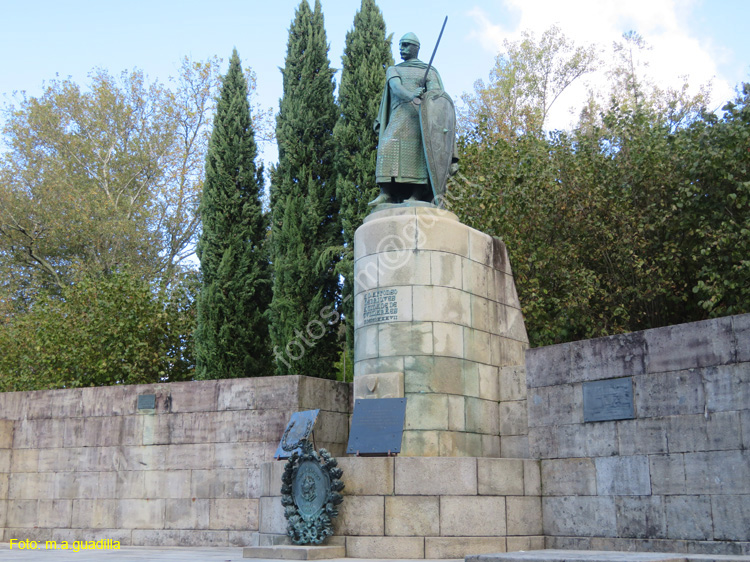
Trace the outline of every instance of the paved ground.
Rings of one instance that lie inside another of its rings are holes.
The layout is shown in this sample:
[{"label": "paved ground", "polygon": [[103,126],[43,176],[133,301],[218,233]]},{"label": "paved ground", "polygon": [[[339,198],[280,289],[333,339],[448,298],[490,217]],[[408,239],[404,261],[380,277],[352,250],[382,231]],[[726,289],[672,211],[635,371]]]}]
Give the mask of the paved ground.
[{"label": "paved ground", "polygon": [[[230,562],[251,561],[242,557],[243,548],[237,547],[197,548],[175,547],[122,547],[118,550],[82,550],[78,552],[71,550],[45,550],[43,543],[37,550],[20,550],[15,547],[10,551],[8,543],[0,543],[0,562],[92,562],[96,561],[113,562]],[[329,562],[383,562],[382,560],[370,561],[363,559],[338,559]],[[459,562],[449,560],[433,561],[428,560],[419,562]],[[389,561],[393,562],[415,562],[413,561]],[[265,562],[260,559],[254,562]]]}]

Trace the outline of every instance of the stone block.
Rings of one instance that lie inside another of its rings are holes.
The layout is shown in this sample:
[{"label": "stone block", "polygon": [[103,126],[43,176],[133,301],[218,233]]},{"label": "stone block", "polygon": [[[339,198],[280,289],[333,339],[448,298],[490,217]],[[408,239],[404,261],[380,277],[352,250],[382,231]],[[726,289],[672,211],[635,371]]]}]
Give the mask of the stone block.
[{"label": "stone block", "polygon": [[606,457],[595,458],[597,488],[597,494],[602,495],[628,495],[645,496],[651,494],[649,463],[648,456]]},{"label": "stone block", "polygon": [[259,500],[259,531],[262,533],[286,534],[287,525],[287,521],[284,515],[284,508],[279,497],[261,497]]},{"label": "stone block", "polygon": [[507,506],[507,535],[541,535],[543,531],[542,516],[541,497],[526,496],[518,497],[511,496],[506,498]]},{"label": "stone block", "polygon": [[219,498],[258,498],[260,489],[260,475],[257,470],[241,469],[216,469],[212,470],[191,470],[191,497],[212,499]]},{"label": "stone block", "polygon": [[256,378],[244,378],[240,379],[228,379],[218,380],[216,392],[217,396],[216,409],[220,411],[229,410],[235,410],[254,409],[258,406],[255,397],[255,384]]},{"label": "stone block", "polygon": [[407,394],[406,411],[405,416],[404,429],[408,430],[412,429],[417,430],[444,429],[448,429],[448,395],[442,394]]},{"label": "stone block", "polygon": [[653,418],[651,419],[643,419],[625,420],[616,422],[617,434],[617,442],[620,455],[624,456],[642,454],[659,454],[668,453],[666,424],[664,419]]},{"label": "stone block", "polygon": [[317,442],[324,443],[345,443],[348,441],[349,419],[349,415],[344,413],[325,411],[321,411],[318,416],[318,419],[315,426],[315,438]]},{"label": "stone block", "polygon": [[477,463],[477,472],[478,494],[483,495],[524,495],[524,461],[520,459],[486,458],[478,458]]},{"label": "stone block", "polygon": [[713,538],[710,496],[666,496],[665,501],[667,524],[667,538],[676,539],[709,540]]},{"label": "stone block", "polygon": [[506,537],[425,537],[425,559],[463,559],[469,553],[476,555],[490,553],[498,553],[506,551]]},{"label": "stone block", "polygon": [[708,367],[701,370],[706,400],[706,408],[708,412],[715,412],[747,409],[750,402],[750,364],[733,364]]},{"label": "stone block", "polygon": [[494,271],[485,265],[468,259],[462,259],[463,290],[473,295],[483,298],[489,298],[494,292]]},{"label": "stone block", "polygon": [[647,369],[649,373],[656,373],[733,363],[736,357],[732,329],[732,317],[726,317],[648,330],[643,333],[649,353]]},{"label": "stone block", "polygon": [[169,470],[190,469],[206,469],[214,467],[214,444],[210,443],[197,443],[193,444],[181,444],[169,445],[166,447],[165,460],[165,468]]},{"label": "stone block", "polygon": [[112,472],[60,472],[47,474],[53,477],[53,495],[49,497],[64,499],[93,498],[110,498],[115,497],[116,485],[116,473]]},{"label": "stone block", "polygon": [[7,498],[12,499],[48,499],[54,497],[55,474],[51,473],[11,473],[9,477],[8,492]]},{"label": "stone block", "polygon": [[[343,479],[345,487],[342,493],[346,495],[380,496],[393,494],[394,488],[394,459],[385,457],[373,457],[369,458],[361,457],[343,457],[338,459],[338,465],[343,471]],[[280,471],[278,481],[280,486]]]},{"label": "stone block", "polygon": [[345,545],[339,545],[334,546],[330,545],[321,546],[315,545],[306,545],[302,546],[292,545],[274,545],[270,546],[253,546],[243,548],[243,558],[274,560],[327,560],[341,558],[345,558]]},{"label": "stone block", "polygon": [[165,522],[165,500],[161,499],[156,500],[138,499],[120,499],[116,505],[116,526],[120,528],[147,529],[160,529],[164,528]]},{"label": "stone block", "polygon": [[[365,256],[357,260],[355,264],[354,285],[354,292],[355,296],[359,296],[362,292],[376,289],[379,285],[378,254]],[[392,280],[388,278],[388,274],[392,272],[392,268],[384,269],[384,286],[387,286]],[[403,252],[406,254],[413,254],[410,252]],[[384,255],[390,257],[390,253]]]},{"label": "stone block", "polygon": [[471,323],[471,317],[470,294],[461,290],[447,287],[431,286],[413,286],[413,321],[430,321],[450,323],[468,327]]},{"label": "stone block", "polygon": [[479,457],[482,453],[482,435],[474,433],[451,431],[438,431],[439,451],[438,455],[442,457]]},{"label": "stone block", "polygon": [[466,427],[465,398],[462,396],[447,395],[448,404],[448,408],[447,412],[448,416],[448,429],[452,431],[464,431]]},{"label": "stone block", "polygon": [[669,448],[669,452],[696,452],[716,450],[732,450],[741,448],[740,416],[739,412],[716,412],[709,415],[700,414],[687,416],[675,416],[668,418],[667,429]]},{"label": "stone block", "polygon": [[393,216],[388,218],[369,221],[358,229],[355,235],[354,257],[355,261],[369,255],[385,252],[392,252],[402,250],[416,250],[417,238],[417,222],[415,216]]},{"label": "stone block", "polygon": [[513,401],[526,399],[527,395],[526,384],[526,368],[520,364],[516,366],[511,366],[501,367],[499,371],[498,401]]},{"label": "stone block", "polygon": [[463,388],[462,396],[480,397],[480,384],[479,377],[480,367],[492,368],[492,366],[487,365],[471,361],[462,360]]},{"label": "stone block", "polygon": [[9,481],[10,475],[6,473],[0,473],[0,500],[6,500],[8,497],[9,485]]},{"label": "stone block", "polygon": [[406,356],[404,360],[405,375],[404,386],[406,394],[421,393],[435,393],[463,395],[463,363],[460,359],[445,357],[419,356]]},{"label": "stone block", "polygon": [[[506,313],[508,307],[504,304],[490,299],[488,313],[488,331],[492,334],[507,337],[509,333],[508,319]],[[495,272],[495,277],[505,277],[503,273]],[[504,300],[501,296],[500,301]]]},{"label": "stone block", "polygon": [[[289,375],[287,376],[257,377],[254,382],[256,405],[262,405],[264,410],[278,409],[279,410],[297,410],[299,406],[299,394],[300,376],[296,375]],[[247,413],[252,414],[262,413],[262,409]],[[264,440],[256,438],[243,440]],[[295,348],[294,352],[296,355],[297,351]],[[258,432],[257,437],[261,436]]]},{"label": "stone block", "polygon": [[12,420],[0,419],[0,449],[11,449],[13,442],[13,435],[14,421]]},{"label": "stone block", "polygon": [[242,442],[238,443],[217,443],[213,444],[214,462],[213,466],[217,468],[258,468],[266,459],[266,451],[268,447],[267,443],[257,442]]},{"label": "stone block", "polygon": [[469,252],[468,257],[472,260],[484,264],[493,265],[493,237],[472,228],[469,228]]},{"label": "stone block", "polygon": [[207,529],[209,526],[209,504],[210,500],[193,498],[186,498],[165,499],[165,517],[164,528],[169,529]]},{"label": "stone block", "polygon": [[576,495],[581,496],[596,495],[597,491],[596,472],[596,466],[593,459],[583,458],[542,460],[541,469],[542,486],[545,495],[554,496],[567,496]]},{"label": "stone block", "polygon": [[[400,323],[387,323],[378,325],[378,344],[380,357],[403,355],[433,355],[433,345],[432,322],[420,322]],[[388,369],[392,371],[400,369]]]},{"label": "stone block", "polygon": [[481,434],[481,457],[485,457],[494,458],[501,457],[501,443],[500,436]]},{"label": "stone block", "polygon": [[36,472],[38,468],[39,449],[14,449],[12,452],[10,464],[10,472]]},{"label": "stone block", "polygon": [[367,536],[371,535],[380,536],[384,535],[384,496],[349,496],[339,507],[339,515],[334,521],[335,534],[346,536]]},{"label": "stone block", "polygon": [[424,537],[381,537],[351,536],[346,538],[346,554],[347,558],[367,558],[369,559],[378,558],[403,559],[424,558]]},{"label": "stone block", "polygon": [[475,295],[471,295],[470,303],[471,309],[471,327],[478,330],[490,332],[490,309],[496,310],[497,306],[495,302]]},{"label": "stone block", "polygon": [[750,541],[750,495],[715,495],[710,497],[713,523],[713,540],[746,541]]},{"label": "stone block", "polygon": [[184,498],[190,496],[191,488],[190,484],[191,478],[191,472],[188,470],[173,470],[169,471],[144,471],[144,483],[145,497],[150,499],[163,498]]},{"label": "stone block", "polygon": [[259,499],[213,499],[209,501],[209,529],[215,529],[238,530],[254,530],[258,529],[259,519],[258,520],[259,503]]},{"label": "stone block", "polygon": [[145,471],[116,471],[117,479],[115,485],[117,498],[141,499],[146,497],[145,488]]},{"label": "stone block", "polygon": [[505,291],[505,297],[503,302],[508,306],[521,310],[521,304],[517,292],[513,276],[506,274],[504,283]]},{"label": "stone block", "polygon": [[66,528],[71,526],[72,508],[72,500],[62,499],[56,499],[52,500],[46,499],[40,499],[38,505],[38,518],[36,526],[43,528],[57,528],[61,527]]},{"label": "stone block", "polygon": [[467,397],[465,406],[466,414],[466,429],[470,432],[484,434],[497,435],[499,422],[498,403],[493,401],[483,400],[476,398]]},{"label": "stone block", "polygon": [[507,328],[507,332],[499,334],[508,337],[512,339],[524,342],[528,342],[528,337],[522,312],[520,308],[510,306],[506,306],[504,313]]},{"label": "stone block", "polygon": [[108,447],[122,445],[120,438],[123,430],[123,416],[114,416],[112,417],[100,417],[88,418],[84,419],[82,441],[74,442],[69,446],[89,446]]},{"label": "stone block", "polygon": [[685,466],[684,454],[668,454],[666,455],[653,455],[649,456],[652,495],[665,495],[682,494],[686,493]]},{"label": "stone block", "polygon": [[506,534],[506,498],[497,496],[440,496],[440,536],[502,536]]},{"label": "stone block", "polygon": [[[286,463],[282,461],[273,461],[263,463],[260,468],[261,476],[261,487],[260,496],[280,496],[281,479],[283,474],[284,468]],[[339,463],[347,461],[347,458],[338,459]],[[342,468],[345,466],[340,464]],[[345,468],[345,473],[348,472]]]},{"label": "stone block", "polygon": [[663,496],[619,496],[615,500],[618,536],[625,538],[655,538],[662,539],[666,538],[666,521],[664,501]]},{"label": "stone block", "polygon": [[542,493],[541,482],[541,462],[537,460],[523,460],[524,480],[524,495],[539,495]]},{"label": "stone block", "polygon": [[561,385],[548,387],[530,388],[528,398],[528,419],[529,427],[550,425],[583,424],[583,402],[582,385]]},{"label": "stone block", "polygon": [[[377,254],[378,282],[378,287],[383,288],[395,286],[427,286],[431,284],[431,273],[430,252],[415,252],[411,250],[404,250],[395,249]],[[358,269],[354,275],[367,275],[367,280],[362,279],[363,283],[370,282],[372,277],[372,269],[365,261],[363,273]]]},{"label": "stone block", "polygon": [[492,359],[491,338],[496,337],[487,332],[477,330],[469,328],[464,328],[464,358],[470,361],[487,364],[493,364]]},{"label": "stone block", "polygon": [[375,358],[378,356],[378,351],[379,347],[378,342],[379,324],[373,324],[360,327],[355,330],[355,340],[354,349],[355,357],[359,360]]},{"label": "stone block", "polygon": [[437,356],[442,356],[459,358],[463,358],[464,350],[463,331],[463,327],[459,325],[439,322],[433,322],[433,353]]},{"label": "stone block", "polygon": [[396,457],[395,462],[395,495],[471,495],[477,493],[476,458],[438,458]]},{"label": "stone block", "polygon": [[742,445],[744,450],[750,449],[750,411],[744,411],[740,413],[741,432],[743,440],[743,444]]},{"label": "stone block", "polygon": [[116,513],[117,500],[113,499],[74,499],[72,502],[72,518],[71,527],[79,529],[113,529],[116,525],[115,517]]},{"label": "stone block", "polygon": [[567,382],[573,382],[592,381],[645,374],[646,370],[646,359],[648,355],[648,349],[644,332],[637,332],[570,343],[571,361],[570,378]]},{"label": "stone block", "polygon": [[[6,524],[7,528],[33,528],[38,526],[38,500],[20,499],[10,499],[7,501]],[[12,538],[16,538],[14,535]]]},{"label": "stone block", "polygon": [[469,254],[469,232],[470,228],[455,220],[448,218],[417,215],[417,222],[418,231],[417,236],[417,248],[421,250],[429,250],[452,253],[466,258]]},{"label": "stone block", "polygon": [[685,466],[685,488],[687,494],[750,494],[750,452],[746,450],[738,451],[721,451],[694,453],[688,453],[684,454]]},{"label": "stone block", "polygon": [[178,382],[169,384],[169,390],[171,398],[171,404],[170,411],[174,413],[189,412],[209,412],[217,410],[218,400],[218,381],[214,380],[209,380],[205,381]]},{"label": "stone block", "polygon": [[498,368],[490,365],[481,364],[477,364],[477,373],[479,389],[478,397],[487,400],[496,401],[500,401],[500,378],[498,374]]},{"label": "stone block", "polygon": [[83,412],[82,389],[60,389],[54,390],[40,391],[29,393],[27,397],[26,414],[26,419],[53,418],[62,418],[81,417]]},{"label": "stone block", "polygon": [[395,372],[393,373],[384,373],[365,375],[360,375],[354,379],[354,399],[373,398],[399,398],[404,396],[404,372]]},{"label": "stone block", "polygon": [[527,536],[525,537],[507,537],[507,552],[542,550],[545,548],[545,536]]},{"label": "stone block", "polygon": [[705,412],[705,398],[701,374],[697,371],[677,371],[661,374],[653,374],[634,377],[634,396],[635,408],[640,418],[696,414]]},{"label": "stone block", "polygon": [[615,502],[613,497],[579,496],[566,496],[564,497],[542,497],[542,506],[544,529],[544,535],[561,536],[594,537],[617,537],[617,531]]},{"label": "stone block", "polygon": [[508,366],[523,365],[525,360],[525,354],[529,347],[528,341],[521,341],[492,335],[491,342],[491,364],[501,367]]},{"label": "stone block", "polygon": [[527,413],[526,400],[520,401],[504,402],[499,402],[499,432],[501,436],[510,435],[528,435],[528,418]]},{"label": "stone block", "polygon": [[65,421],[64,419],[56,419],[46,418],[44,419],[26,419],[15,422],[13,445],[13,449],[38,448],[55,448],[63,446]]},{"label": "stone block", "polygon": [[11,449],[0,449],[0,474],[10,472],[11,460],[11,453],[12,453]]},{"label": "stone block", "polygon": [[437,251],[433,251],[428,253],[430,261],[430,284],[436,286],[450,287],[457,289],[462,289],[462,261],[459,255]]},{"label": "stone block", "polygon": [[571,378],[571,352],[572,344],[567,343],[531,349],[526,352],[526,375],[529,388],[533,388],[564,384],[569,382]]},{"label": "stone block", "polygon": [[229,542],[229,533],[225,531],[203,530],[166,530],[134,529],[132,532],[132,546],[150,546],[157,545],[165,547],[169,546],[192,547],[215,547],[226,546]]},{"label": "stone block", "polygon": [[616,422],[605,422],[601,423],[562,425],[557,428],[557,457],[580,457],[585,456],[592,457],[616,455],[618,451]]},{"label": "stone block", "polygon": [[438,456],[440,452],[439,439],[439,432],[435,431],[405,430],[402,435],[401,456],[418,457],[434,457]]},{"label": "stone block", "polygon": [[557,442],[558,436],[558,432],[556,426],[542,426],[538,427],[529,427],[529,452],[531,457],[536,459],[553,458],[558,457],[558,446]]},{"label": "stone block", "polygon": [[439,520],[440,516],[440,504],[438,496],[392,496],[385,498],[385,534],[389,536],[414,537],[431,536],[438,536],[440,532]]},{"label": "stone block", "polygon": [[739,363],[746,362],[750,362],[750,314],[731,316],[732,325],[736,347],[736,361]]},{"label": "stone block", "polygon": [[85,418],[94,417],[105,416],[132,415],[136,413],[137,402],[133,397],[134,386],[125,386],[115,385],[117,386],[95,387],[83,388],[80,395],[81,399],[82,407],[80,415]]}]

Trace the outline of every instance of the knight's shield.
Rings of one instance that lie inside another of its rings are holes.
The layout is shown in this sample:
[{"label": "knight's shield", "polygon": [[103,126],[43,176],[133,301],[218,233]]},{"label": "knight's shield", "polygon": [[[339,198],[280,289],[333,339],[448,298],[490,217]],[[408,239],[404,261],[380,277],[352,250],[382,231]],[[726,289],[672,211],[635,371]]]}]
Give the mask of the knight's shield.
[{"label": "knight's shield", "polygon": [[431,184],[436,203],[439,204],[443,199],[452,161],[455,139],[456,119],[454,105],[449,95],[441,90],[431,90],[426,92],[420,105],[420,124],[425,155]]}]

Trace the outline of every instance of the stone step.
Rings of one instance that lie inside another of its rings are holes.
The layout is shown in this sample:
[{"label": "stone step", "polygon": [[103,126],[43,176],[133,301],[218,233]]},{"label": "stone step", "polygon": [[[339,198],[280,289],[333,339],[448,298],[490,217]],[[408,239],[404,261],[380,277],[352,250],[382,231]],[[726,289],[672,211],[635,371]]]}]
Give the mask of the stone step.
[{"label": "stone step", "polygon": [[286,560],[325,560],[341,558],[345,558],[345,545],[317,546],[310,546],[306,545],[302,546],[290,545],[276,545],[274,546],[261,546],[247,547],[243,549],[243,558]]},{"label": "stone step", "polygon": [[750,562],[750,556],[740,555],[708,555],[677,553],[628,552],[618,551],[592,551],[558,550],[545,550],[523,551],[507,553],[472,555],[465,557],[465,562]]}]

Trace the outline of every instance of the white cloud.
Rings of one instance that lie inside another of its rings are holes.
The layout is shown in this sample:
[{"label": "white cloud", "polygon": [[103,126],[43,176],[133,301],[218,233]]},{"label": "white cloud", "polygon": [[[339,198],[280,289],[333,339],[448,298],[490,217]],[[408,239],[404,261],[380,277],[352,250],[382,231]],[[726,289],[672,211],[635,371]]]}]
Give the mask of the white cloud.
[{"label": "white cloud", "polygon": [[[517,15],[517,26],[504,26],[496,13],[476,7],[468,13],[476,21],[473,36],[487,50],[496,53],[501,51],[503,40],[518,40],[524,30],[533,32],[537,37],[552,25],[556,25],[579,45],[596,44],[605,49],[602,56],[605,61],[612,61],[612,43],[621,40],[623,33],[632,30],[641,35],[651,47],[647,56],[649,77],[662,88],[681,86],[685,76],[694,92],[706,82],[712,82],[713,103],[717,105],[733,97],[733,86],[718,73],[716,48],[690,35],[685,21],[690,15],[694,0],[547,0],[497,0],[496,5]],[[580,107],[587,89],[580,84],[576,89],[560,100],[554,110],[550,124],[554,127],[567,127],[573,122],[568,110],[572,106]],[[607,76],[602,71],[588,78],[590,86],[598,90],[607,89]]]}]

